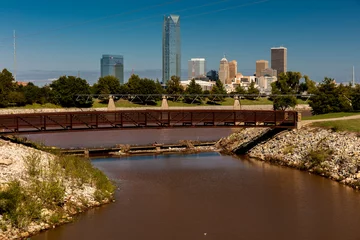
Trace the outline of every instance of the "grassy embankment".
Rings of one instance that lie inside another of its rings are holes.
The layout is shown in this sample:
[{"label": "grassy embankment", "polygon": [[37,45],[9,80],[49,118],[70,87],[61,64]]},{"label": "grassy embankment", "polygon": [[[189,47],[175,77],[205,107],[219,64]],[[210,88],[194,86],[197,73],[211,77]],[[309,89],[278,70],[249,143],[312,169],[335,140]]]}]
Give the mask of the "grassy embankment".
[{"label": "grassy embankment", "polygon": [[316,120],[321,119],[338,118],[351,116],[360,115],[360,112],[339,112],[337,113],[332,113],[316,115],[312,116],[302,117],[302,120]]},{"label": "grassy embankment", "polygon": [[327,121],[322,122],[318,122],[312,123],[312,126],[317,127],[321,127],[331,129],[335,131],[341,131],[358,132],[359,134],[360,130],[360,119],[349,119],[347,120]]},{"label": "grassy embankment", "polygon": [[[360,132],[360,118],[358,119],[352,119],[340,120],[342,119],[340,118],[360,115],[360,112],[340,112],[336,113],[332,113],[317,115],[307,117],[303,117],[302,120],[325,120],[323,121],[317,122],[313,122],[310,126],[332,129],[336,131]],[[339,118],[339,120],[333,121],[326,121],[326,119],[330,119],[333,118]]]},{"label": "grassy embankment", "polygon": [[3,185],[0,194],[0,213],[2,217],[0,224],[1,231],[7,231],[9,226],[13,228],[26,230],[30,223],[45,223],[51,226],[70,221],[70,216],[93,206],[85,196],[74,202],[66,198],[66,191],[73,189],[84,189],[87,185],[96,189],[92,196],[93,200],[102,203],[110,201],[113,197],[115,187],[109,179],[101,171],[94,167],[88,159],[72,156],[54,155],[54,158],[47,163],[42,160],[41,153],[35,151],[23,158],[25,169],[21,181],[15,180]]},{"label": "grassy embankment", "polygon": [[[148,106],[161,107],[161,101],[157,101],[152,105],[146,105],[138,104],[122,99],[115,102],[115,107],[121,107],[125,108],[127,107],[131,108],[136,107],[150,107]],[[272,105],[273,102],[266,98],[260,98],[255,100],[241,99],[240,101],[241,105]],[[206,102],[190,104],[179,101],[178,102],[168,101],[168,105],[171,107],[182,107],[205,106],[211,106],[211,104],[207,104]],[[61,106],[49,103],[43,105],[37,104],[28,105],[21,107],[14,107],[14,109],[30,109],[53,108],[61,108]],[[231,106],[235,103],[233,98],[227,98],[222,102],[216,102],[215,106],[216,105],[225,106]],[[97,100],[95,100],[92,108],[107,108],[107,103],[102,103]],[[301,100],[298,99],[298,104],[307,104],[307,101]]]}]

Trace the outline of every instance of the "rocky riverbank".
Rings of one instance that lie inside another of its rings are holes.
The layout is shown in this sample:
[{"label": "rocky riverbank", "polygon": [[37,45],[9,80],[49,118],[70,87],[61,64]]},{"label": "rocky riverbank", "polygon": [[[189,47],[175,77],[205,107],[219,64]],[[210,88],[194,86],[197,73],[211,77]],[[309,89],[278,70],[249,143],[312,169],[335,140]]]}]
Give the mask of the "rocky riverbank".
[{"label": "rocky riverbank", "polygon": [[[307,127],[301,129],[282,132],[265,142],[259,144],[248,152],[249,157],[274,164],[291,167],[306,171],[326,177],[358,189],[360,186],[360,135],[356,133],[342,132],[337,132],[326,129]],[[241,144],[247,139],[253,139],[254,135],[260,131],[256,129],[246,129],[232,135],[220,141],[218,145],[222,146],[229,140],[227,151],[233,149]]]},{"label": "rocky riverbank", "polygon": [[111,201],[113,195],[114,187],[107,177],[98,170],[92,167],[90,161],[76,157],[70,156],[60,156],[21,145],[2,140],[0,140],[0,239],[13,239],[26,238],[41,231],[72,220],[73,215],[91,208]]}]

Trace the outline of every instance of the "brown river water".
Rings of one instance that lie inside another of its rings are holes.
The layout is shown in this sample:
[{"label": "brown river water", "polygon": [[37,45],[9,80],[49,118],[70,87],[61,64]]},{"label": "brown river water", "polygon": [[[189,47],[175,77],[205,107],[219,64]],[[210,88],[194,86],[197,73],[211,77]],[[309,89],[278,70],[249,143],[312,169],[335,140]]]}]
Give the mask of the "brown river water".
[{"label": "brown river water", "polygon": [[[293,169],[274,166],[260,162],[248,160],[244,157],[236,158],[215,153],[184,155],[133,156],[122,158],[113,158],[99,157],[93,159],[93,164],[107,174],[119,187],[116,193],[116,202],[89,211],[77,217],[74,222],[42,233],[30,239],[37,240],[84,239],[165,240],[236,239],[360,239],[360,193],[330,180]],[[210,140],[214,137],[227,136],[233,130],[217,129],[208,129],[204,132],[195,132],[191,129],[173,133],[160,130],[156,133],[135,131],[126,135],[114,132],[94,133],[76,133],[67,137],[54,134],[46,136],[46,144],[68,147],[73,143],[80,142],[84,146],[93,142],[107,144],[119,143],[118,141],[131,141],[138,139],[139,143],[172,141],[172,137],[176,135],[180,139],[205,138],[201,140]],[[35,137],[39,139],[40,135],[33,135],[29,138]]]}]

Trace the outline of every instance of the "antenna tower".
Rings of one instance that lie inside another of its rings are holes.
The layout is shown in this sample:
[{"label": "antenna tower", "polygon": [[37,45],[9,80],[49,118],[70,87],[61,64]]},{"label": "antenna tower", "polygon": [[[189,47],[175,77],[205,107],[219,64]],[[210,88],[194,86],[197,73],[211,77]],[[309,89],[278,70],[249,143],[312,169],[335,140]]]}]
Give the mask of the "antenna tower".
[{"label": "antenna tower", "polygon": [[352,84],[354,88],[355,86],[355,74],[354,65],[353,67],[352,80]]},{"label": "antenna tower", "polygon": [[14,79],[16,82],[16,73],[17,69],[16,58],[16,33],[14,29],[13,33],[13,37],[14,43],[13,41],[14,51]]}]

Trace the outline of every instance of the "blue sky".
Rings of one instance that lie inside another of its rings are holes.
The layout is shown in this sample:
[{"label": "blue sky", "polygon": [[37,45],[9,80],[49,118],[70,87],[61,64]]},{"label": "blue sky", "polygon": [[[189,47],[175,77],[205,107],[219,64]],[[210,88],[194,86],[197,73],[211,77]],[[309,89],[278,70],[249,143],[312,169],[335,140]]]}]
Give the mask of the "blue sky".
[{"label": "blue sky", "polygon": [[[162,21],[164,14],[179,14],[181,21],[182,53],[182,67],[186,78],[187,62],[191,57],[204,57],[207,61],[207,69],[218,69],[219,62],[225,52],[228,60],[238,60],[238,71],[249,75],[255,71],[255,61],[261,59],[270,60],[270,48],[282,45],[288,48],[288,70],[301,72],[320,82],[325,75],[347,83],[351,78],[352,66],[360,70],[360,0],[194,0],[139,0],[135,1],[113,0],[102,1],[66,0],[59,1],[37,0],[3,0],[0,6],[0,68],[7,68],[13,71],[13,29],[17,32],[17,50],[18,80],[27,80],[56,78],[64,74],[74,74],[78,71],[91,82],[95,81],[100,74],[100,59],[102,54],[124,54],[126,76],[130,74],[131,68],[144,77],[161,77]],[[355,78],[360,83],[360,77]]]}]

